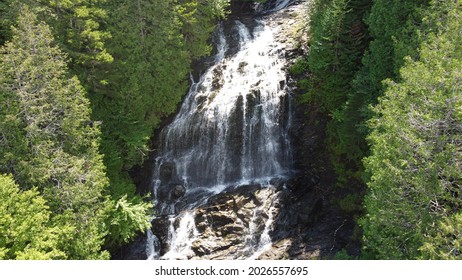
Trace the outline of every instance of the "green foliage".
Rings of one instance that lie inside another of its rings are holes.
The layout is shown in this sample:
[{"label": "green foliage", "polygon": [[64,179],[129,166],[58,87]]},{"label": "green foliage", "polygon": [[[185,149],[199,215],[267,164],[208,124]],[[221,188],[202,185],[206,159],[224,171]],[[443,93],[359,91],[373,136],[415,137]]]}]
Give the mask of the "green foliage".
[{"label": "green foliage", "polygon": [[[398,76],[400,68],[403,64],[405,56],[414,55],[419,42],[415,40],[417,38],[413,32],[413,28],[420,23],[422,18],[421,11],[423,7],[428,4],[429,0],[408,0],[404,1],[396,0],[391,1],[375,1],[370,14],[366,19],[369,27],[369,31],[373,39],[364,58],[364,64],[365,70],[359,73],[356,91],[369,91],[370,97],[365,101],[374,104],[382,91],[382,81],[388,78],[394,79]],[[361,84],[361,80],[367,84]],[[360,87],[365,86],[365,88]]]},{"label": "green foliage", "polygon": [[147,217],[146,213],[148,213],[153,207],[152,203],[147,203],[142,201],[137,197],[132,198],[129,202],[126,195],[118,200],[112,212],[112,216],[110,218],[110,232],[116,237],[111,241],[117,244],[122,244],[131,240],[135,235],[139,231],[143,232],[151,226],[150,221]]},{"label": "green foliage", "polygon": [[225,12],[229,5],[229,1],[223,0],[183,0],[178,3],[173,2],[176,11],[176,15],[181,24],[181,34],[184,39],[186,49],[191,59],[196,59],[209,54],[211,50],[211,46],[207,42],[215,28],[215,23],[216,17],[222,18],[227,14]]},{"label": "green foliage", "polygon": [[377,116],[370,121],[370,126],[373,130],[369,136],[371,147],[371,155],[364,162],[371,177],[369,185],[371,193],[366,198],[367,214],[362,221],[364,232],[364,248],[372,257],[397,259],[408,258],[458,259],[462,257],[460,242],[462,203],[460,196],[462,156],[460,149],[462,138],[461,84],[462,58],[461,37],[457,35],[461,28],[461,0],[448,1],[432,1],[431,6],[426,12],[425,20],[420,33],[422,42],[417,60],[408,58],[400,71],[401,81],[397,83],[389,80],[387,89],[379,104],[375,109]]},{"label": "green foliage", "polygon": [[[7,20],[6,21],[4,17],[0,17],[0,46],[3,45],[9,36],[9,28]],[[3,1],[1,1],[0,4],[0,15],[3,15],[7,13],[8,9],[8,4]]]},{"label": "green foliage", "polygon": [[333,114],[341,108],[345,102],[347,96],[351,91],[351,81],[361,62],[361,57],[368,41],[366,28],[361,21],[362,17],[369,7],[369,1],[319,0],[314,2],[313,13],[310,17],[310,23],[311,45],[310,52],[307,58],[308,72],[312,84],[307,94],[311,100],[322,106],[328,113]]},{"label": "green foliage", "polygon": [[210,12],[208,14],[217,18],[221,19],[225,19],[229,12],[228,9],[230,5],[231,0],[207,0],[201,3],[204,5],[210,8],[208,8]]},{"label": "green foliage", "polygon": [[305,101],[318,103],[333,117],[328,126],[328,141],[332,154],[332,160],[337,173],[339,186],[346,186],[352,181],[361,182],[363,169],[361,159],[369,153],[365,140],[368,130],[364,122],[372,116],[369,106],[376,103],[382,88],[382,79],[394,78],[402,64],[404,56],[413,54],[417,42],[413,27],[421,21],[420,7],[428,1],[375,1],[372,5],[370,1],[317,0],[315,3],[311,17],[311,49],[307,59],[309,83],[303,82],[301,86],[308,89],[304,97]]},{"label": "green foliage", "polygon": [[66,259],[66,254],[58,248],[59,241],[69,228],[61,228],[51,224],[50,218],[51,214],[45,200],[41,197],[36,189],[21,191],[14,182],[11,176],[0,175],[0,216],[0,259],[33,259],[37,260],[56,259]]},{"label": "green foliage", "polygon": [[335,88],[340,91],[345,87],[341,83],[346,80],[336,74],[342,70],[338,69],[344,65],[340,60],[339,52],[341,51],[341,38],[343,31],[344,24],[344,19],[347,12],[347,0],[335,0],[323,1],[319,0],[315,1],[313,9],[314,13],[311,17],[310,27],[311,39],[311,46],[309,55],[307,59],[312,85],[308,93],[312,100],[318,103],[328,111],[333,111],[342,101],[342,94],[337,94],[331,91]]},{"label": "green foliage", "polygon": [[[109,258],[108,253],[102,249],[103,245],[118,246],[149,227],[150,206],[135,194],[135,188],[128,172],[134,165],[142,163],[148,152],[149,140],[162,119],[175,111],[188,85],[188,75],[192,61],[210,53],[211,49],[208,40],[218,18],[223,18],[227,13],[229,0],[145,0],[129,1],[83,0],[63,1],[41,0],[8,0],[0,2],[0,44],[6,44],[1,50],[0,101],[0,171],[11,174],[23,189],[37,188],[49,207],[48,227],[66,229],[53,246],[64,254],[62,258]],[[9,247],[1,248],[0,255],[12,259]],[[31,258],[46,258],[39,255],[30,253]],[[71,77],[68,72],[75,73],[78,77]],[[91,104],[87,98],[87,90]]]},{"label": "green foliage", "polygon": [[[418,45],[418,37],[415,33],[415,26],[419,25],[422,17],[421,11],[428,1],[422,0],[409,0],[405,1],[375,1],[371,8],[370,13],[364,13],[364,19],[368,26],[368,31],[372,39],[362,58],[363,65],[355,74],[351,82],[352,90],[347,96],[346,102],[338,112],[339,123],[335,130],[338,136],[337,143],[337,148],[350,162],[351,167],[345,173],[354,173],[353,178],[360,179],[363,168],[360,160],[368,154],[368,148],[364,139],[369,131],[366,125],[366,121],[371,118],[373,114],[370,109],[370,105],[375,105],[379,96],[383,93],[383,80],[388,78],[396,79],[400,68],[403,64],[405,55],[415,56]],[[353,176],[347,174],[347,178]]]},{"label": "green foliage", "polygon": [[1,146],[0,151],[3,156],[0,160],[0,168],[2,172],[12,173],[16,181],[24,188],[38,187],[49,204],[53,214],[52,221],[62,228],[75,227],[72,236],[65,237],[73,240],[72,246],[67,240],[61,241],[68,258],[106,258],[107,254],[100,250],[107,232],[102,221],[107,214],[106,206],[107,200],[102,196],[108,183],[101,157],[98,150],[100,133],[98,125],[90,119],[89,102],[77,78],[67,76],[66,56],[55,44],[50,30],[46,24],[38,21],[36,17],[25,5],[21,13],[11,41],[2,48],[0,57],[1,65],[0,89],[2,102],[0,117]]},{"label": "green foliage", "polygon": [[295,75],[297,76],[302,75],[308,71],[309,67],[308,63],[307,63],[306,59],[302,58],[298,58],[295,62],[289,69],[289,71],[291,75]]},{"label": "green foliage", "polygon": [[102,30],[107,18],[107,12],[101,7],[107,0],[79,0],[65,1],[43,0],[6,0],[4,5],[8,7],[7,15],[4,16],[4,21],[12,25],[25,4],[40,18],[47,23],[51,28],[55,37],[63,50],[71,56],[72,62],[77,65],[94,66],[99,63],[103,63],[112,61],[112,57],[106,50],[105,43],[110,37],[109,32]]},{"label": "green foliage", "polygon": [[365,123],[372,115],[369,106],[375,104],[382,91],[382,79],[395,78],[405,55],[416,55],[414,50],[417,46],[418,42],[414,27],[421,22],[421,8],[427,1],[375,1],[357,0],[353,1],[333,0],[316,0],[313,6],[310,25],[311,45],[310,52],[305,63],[301,62],[296,63],[292,70],[298,74],[307,68],[308,81],[302,80],[299,86],[307,91],[303,99],[309,102],[314,102],[321,106],[332,118],[328,125],[328,142],[338,179],[338,186],[362,185],[363,173],[362,158],[368,154],[368,147],[365,140],[368,130]]},{"label": "green foliage", "polygon": [[303,101],[316,103],[333,118],[328,125],[328,141],[333,163],[337,173],[339,186],[352,185],[352,181],[360,181],[361,159],[364,155],[364,138],[358,136],[356,125],[361,111],[357,106],[358,101],[354,100],[355,93],[352,82],[356,73],[361,67],[362,56],[369,42],[369,37],[367,28],[362,20],[371,8],[371,2],[366,0],[347,1],[343,0],[316,0],[313,5],[310,17],[310,51],[306,59],[299,59],[290,70],[294,75],[301,75],[304,71],[309,79],[303,78],[297,86],[307,92],[302,96]]},{"label": "green foliage", "polygon": [[343,250],[338,251],[334,257],[334,260],[353,260],[358,258],[353,256],[352,256],[348,254],[348,253],[345,249],[341,249]]},{"label": "green foliage", "polygon": [[426,259],[461,260],[462,244],[461,245],[462,236],[462,214],[458,213],[453,215],[450,217],[443,217],[432,229],[432,234],[428,236],[421,247],[419,248],[422,253],[421,258]]},{"label": "green foliage", "polygon": [[344,197],[338,201],[338,204],[340,208],[344,211],[348,213],[360,213],[362,210],[362,202],[363,194],[349,194]]}]

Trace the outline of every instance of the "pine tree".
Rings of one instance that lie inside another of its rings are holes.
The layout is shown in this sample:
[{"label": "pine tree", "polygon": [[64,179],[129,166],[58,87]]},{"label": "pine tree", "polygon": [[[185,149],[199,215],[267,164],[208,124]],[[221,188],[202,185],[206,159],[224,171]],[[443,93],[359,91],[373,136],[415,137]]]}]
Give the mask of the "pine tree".
[{"label": "pine tree", "polygon": [[49,28],[45,23],[39,21],[27,6],[23,6],[17,25],[13,30],[13,39],[1,49],[0,64],[0,89],[2,102],[0,114],[0,152],[3,156],[0,160],[0,169],[4,172],[13,174],[16,181],[24,188],[38,187],[49,204],[51,211],[55,214],[52,218],[53,222],[64,227],[68,225],[75,226],[72,236],[67,237],[74,242],[63,242],[59,244],[70,258],[106,258],[108,253],[100,252],[107,230],[103,222],[107,215],[107,201],[103,195],[108,184],[101,156],[98,151],[100,134],[98,123],[92,121],[90,115],[89,102],[81,85],[76,77],[68,77],[67,59],[63,52],[56,46]]},{"label": "pine tree", "polygon": [[82,66],[83,65],[88,68],[95,67],[96,64],[108,62],[112,61],[112,57],[107,51],[105,45],[106,41],[110,38],[110,33],[105,30],[104,26],[107,18],[107,14],[103,7],[107,0],[79,0],[65,1],[43,0],[5,0],[3,5],[5,6],[5,13],[2,18],[6,25],[14,23],[22,9],[23,5],[28,5],[30,9],[34,12],[39,19],[45,21],[52,29],[53,35],[59,44],[62,50],[70,55],[73,64]]},{"label": "pine tree", "polygon": [[[308,78],[302,85],[307,89],[307,93],[303,97],[306,101],[315,103],[323,109],[331,118],[327,130],[328,142],[333,164],[338,174],[338,186],[362,185],[357,183],[360,179],[361,159],[363,155],[362,150],[365,146],[356,132],[357,108],[357,102],[352,98],[355,94],[352,82],[357,72],[361,67],[361,59],[370,39],[367,28],[363,21],[363,17],[369,12],[372,4],[370,0],[355,0],[351,1],[337,0],[316,0],[314,4],[310,18],[310,51],[306,60],[305,65]],[[354,190],[357,196],[360,191]]]},{"label": "pine tree", "polygon": [[62,259],[66,259],[66,254],[57,247],[60,239],[71,231],[73,228],[62,228],[52,225],[51,220],[51,214],[45,200],[41,197],[36,189],[21,191],[14,182],[11,176],[0,175],[0,216],[0,259]]},{"label": "pine tree", "polygon": [[388,87],[375,110],[377,116],[370,121],[370,125],[373,130],[369,137],[372,155],[364,161],[371,178],[369,183],[370,193],[366,199],[367,214],[362,221],[364,232],[364,245],[369,257],[400,259],[416,258],[449,259],[461,259],[462,215],[462,153],[460,148],[462,144],[462,82],[460,73],[462,72],[462,40],[458,35],[462,27],[461,19],[461,0],[441,1],[434,0],[427,12],[423,24],[419,27],[422,41],[417,59],[407,58],[404,66],[400,72],[400,82],[387,81]]}]

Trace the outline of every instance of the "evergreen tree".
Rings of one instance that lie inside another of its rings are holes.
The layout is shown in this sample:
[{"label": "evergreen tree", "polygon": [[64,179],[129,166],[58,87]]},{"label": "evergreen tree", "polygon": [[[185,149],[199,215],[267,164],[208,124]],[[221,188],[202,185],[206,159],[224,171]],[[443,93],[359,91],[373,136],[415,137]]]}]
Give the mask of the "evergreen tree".
[{"label": "evergreen tree", "polygon": [[107,231],[103,222],[107,215],[107,201],[103,195],[108,184],[101,156],[98,150],[100,133],[98,124],[90,119],[89,103],[84,91],[76,77],[67,77],[66,55],[55,45],[51,31],[46,24],[38,20],[28,7],[23,6],[17,25],[13,30],[12,40],[1,49],[0,68],[2,75],[0,79],[0,89],[2,102],[0,114],[1,152],[0,168],[3,172],[12,173],[16,181],[24,188],[37,187],[43,194],[54,214],[52,219],[55,224],[64,227],[70,225],[75,227],[69,239],[59,244],[69,258],[107,258],[108,254],[100,251]]},{"label": "evergreen tree", "polygon": [[370,192],[366,199],[367,214],[362,221],[364,232],[364,247],[369,257],[388,259],[428,258],[437,259],[461,259],[462,213],[461,189],[462,183],[462,154],[460,148],[462,144],[462,86],[460,74],[462,70],[462,41],[459,35],[462,25],[461,20],[461,0],[441,1],[434,0],[427,12],[420,31],[422,43],[416,60],[408,57],[400,72],[401,82],[387,81],[388,87],[375,110],[377,116],[370,121],[370,125],[373,130],[369,137],[372,155],[365,160],[366,167],[371,176],[369,184]]},{"label": "evergreen tree", "polygon": [[416,50],[419,45],[419,40],[414,28],[422,23],[422,11],[428,4],[429,0],[383,1],[379,0],[374,2],[372,6],[371,11],[365,18],[372,39],[364,55],[362,68],[358,71],[353,80],[353,86],[354,92],[348,98],[343,114],[349,116],[349,118],[344,129],[351,129],[351,135],[355,135],[354,139],[360,149],[358,152],[362,157],[367,155],[368,151],[364,140],[368,132],[366,121],[374,115],[370,110],[370,106],[377,104],[377,100],[383,93],[383,80],[388,79],[397,80],[399,75],[399,70],[403,64],[405,56],[415,57],[417,54]]},{"label": "evergreen tree", "polygon": [[75,67],[84,65],[88,70],[100,63],[112,61],[112,57],[108,54],[105,47],[105,43],[110,37],[110,33],[105,30],[105,22],[107,18],[107,13],[102,7],[106,2],[106,0],[79,0],[65,1],[43,0],[5,0],[3,5],[6,13],[2,16],[2,20],[7,28],[13,25],[23,6],[28,5],[31,10],[42,20],[52,27],[53,34],[63,51],[69,54]]},{"label": "evergreen tree", "polygon": [[59,241],[62,236],[67,234],[72,228],[62,228],[52,225],[50,218],[51,214],[45,200],[39,195],[38,191],[34,189],[25,191],[21,191],[15,184],[11,176],[0,175],[0,216],[0,259],[62,259],[66,258],[66,254],[58,248]]},{"label": "evergreen tree", "polygon": [[[350,110],[357,110],[357,102],[351,99],[355,94],[352,82],[357,72],[361,67],[361,60],[370,40],[367,28],[363,20],[370,10],[372,4],[371,0],[355,0],[351,1],[337,0],[316,0],[310,14],[310,51],[307,58],[299,61],[295,66],[296,75],[305,72],[308,78],[299,83],[306,92],[303,97],[305,101],[315,103],[331,116],[331,120],[328,125],[328,141],[333,163],[338,175],[338,186],[350,187],[360,181],[361,159],[363,155],[364,142],[356,131],[356,111],[351,112]],[[353,191],[358,194],[357,190]]]}]

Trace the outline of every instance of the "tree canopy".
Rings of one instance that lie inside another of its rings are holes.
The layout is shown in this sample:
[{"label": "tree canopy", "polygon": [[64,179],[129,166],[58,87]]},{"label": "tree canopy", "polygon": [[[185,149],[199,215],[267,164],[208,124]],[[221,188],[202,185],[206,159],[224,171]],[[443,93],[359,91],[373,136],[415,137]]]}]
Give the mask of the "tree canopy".
[{"label": "tree canopy", "polygon": [[369,185],[371,192],[366,198],[367,215],[362,219],[366,250],[374,253],[378,258],[409,258],[458,259],[462,257],[460,240],[462,229],[461,217],[462,211],[461,191],[462,173],[462,156],[460,147],[462,143],[462,109],[461,82],[462,60],[461,38],[457,34],[462,27],[460,19],[462,14],[460,1],[433,1],[424,19],[424,25],[433,28],[422,30],[422,41],[417,59],[408,58],[401,69],[399,82],[387,81],[387,89],[375,110],[376,116],[369,123],[373,129],[368,139],[371,144],[371,155],[365,161],[366,167],[371,176]]},{"label": "tree canopy", "polygon": [[[462,2],[457,0],[445,1],[433,0],[375,1],[316,0],[310,15],[310,49],[307,57],[301,58],[291,70],[300,78],[299,86],[304,92],[303,101],[319,105],[331,118],[328,127],[328,142],[333,163],[338,175],[337,185],[350,194],[346,198],[350,204],[360,205],[364,202],[364,208],[349,207],[358,211],[354,213],[363,232],[363,257],[385,259],[460,259],[461,215],[461,126],[461,97],[460,78],[462,53],[459,33],[461,29]],[[345,200],[338,203],[344,206]]]}]

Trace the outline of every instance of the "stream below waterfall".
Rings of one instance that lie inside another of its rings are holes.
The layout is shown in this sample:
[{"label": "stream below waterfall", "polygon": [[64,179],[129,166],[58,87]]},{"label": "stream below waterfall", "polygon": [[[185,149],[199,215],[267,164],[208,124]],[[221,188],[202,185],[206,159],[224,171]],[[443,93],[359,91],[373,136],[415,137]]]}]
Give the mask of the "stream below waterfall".
[{"label": "stream below waterfall", "polygon": [[[292,175],[292,154],[289,132],[291,121],[291,98],[286,76],[285,45],[275,40],[274,33],[285,25],[270,25],[266,16],[253,17],[237,18],[220,25],[214,36],[216,54],[211,59],[210,67],[203,72],[196,81],[193,77],[190,90],[173,122],[162,130],[153,175],[152,191],[156,214],[152,222],[152,231],[148,232],[146,252],[149,259],[255,259],[272,245],[273,224],[284,198],[285,181]],[[289,0],[278,0],[256,6],[255,10],[261,14],[275,13],[294,2]]]}]

